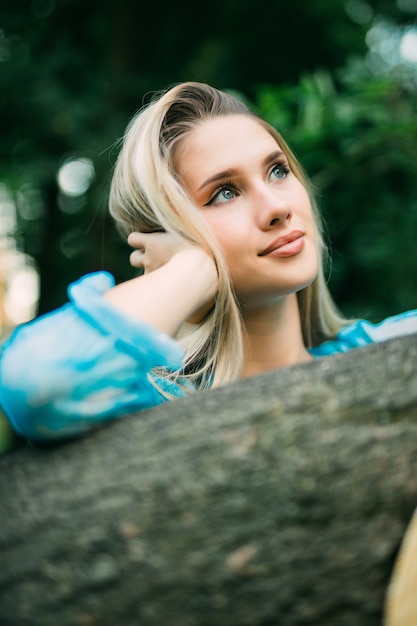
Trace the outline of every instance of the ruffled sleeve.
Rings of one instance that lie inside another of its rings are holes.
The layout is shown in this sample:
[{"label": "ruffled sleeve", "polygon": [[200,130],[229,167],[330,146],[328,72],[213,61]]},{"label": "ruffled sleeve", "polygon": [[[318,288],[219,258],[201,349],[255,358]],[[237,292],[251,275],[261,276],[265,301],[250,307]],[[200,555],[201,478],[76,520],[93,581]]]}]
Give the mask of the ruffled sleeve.
[{"label": "ruffled sleeve", "polygon": [[342,329],[334,340],[327,341],[318,346],[311,349],[310,352],[315,357],[325,356],[334,354],[347,352],[352,349],[365,346],[374,343],[384,342],[390,339],[412,334],[417,333],[417,310],[413,310],[394,316],[390,317],[377,324],[373,324],[365,320],[361,320],[348,325]]},{"label": "ruffled sleeve", "polygon": [[[115,284],[113,277],[104,271],[84,277],[69,287],[69,304],[16,329],[8,341],[3,345],[0,361],[0,405],[15,430],[28,439],[47,440],[78,435],[107,420],[161,403],[163,399],[148,375],[155,366],[177,371],[182,368],[183,351],[176,341],[145,323],[141,323],[122,314],[101,295]],[[180,388],[171,384],[168,392],[182,396]]]}]

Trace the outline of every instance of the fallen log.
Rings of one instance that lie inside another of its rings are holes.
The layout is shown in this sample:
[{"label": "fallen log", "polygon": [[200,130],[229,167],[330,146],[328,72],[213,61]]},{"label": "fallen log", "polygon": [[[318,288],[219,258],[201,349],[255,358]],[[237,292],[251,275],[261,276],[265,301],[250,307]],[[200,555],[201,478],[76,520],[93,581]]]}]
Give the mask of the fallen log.
[{"label": "fallen log", "polygon": [[218,390],[206,392],[119,420],[82,439],[52,446],[31,446],[0,457],[0,624],[7,626],[234,626],[380,626],[383,619],[385,596],[399,547],[417,503],[417,335],[237,382]]}]

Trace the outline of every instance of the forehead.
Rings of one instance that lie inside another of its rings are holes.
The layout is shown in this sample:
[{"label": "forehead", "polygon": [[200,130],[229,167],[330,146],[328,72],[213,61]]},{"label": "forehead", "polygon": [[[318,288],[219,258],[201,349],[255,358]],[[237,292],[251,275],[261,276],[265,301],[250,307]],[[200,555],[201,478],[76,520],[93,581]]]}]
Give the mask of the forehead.
[{"label": "forehead", "polygon": [[184,140],[178,163],[179,172],[188,175],[193,168],[201,168],[210,173],[214,170],[220,170],[238,166],[240,162],[250,159],[264,159],[266,155],[274,151],[279,147],[277,141],[256,118],[246,115],[232,115],[203,120],[190,132]]}]

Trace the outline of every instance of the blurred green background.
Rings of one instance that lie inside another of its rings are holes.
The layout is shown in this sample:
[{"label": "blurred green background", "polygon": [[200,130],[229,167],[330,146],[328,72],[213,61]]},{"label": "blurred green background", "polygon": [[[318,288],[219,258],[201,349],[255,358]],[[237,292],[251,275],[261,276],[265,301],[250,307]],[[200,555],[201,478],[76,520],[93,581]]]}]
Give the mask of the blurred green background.
[{"label": "blurred green background", "polygon": [[218,87],[238,93],[280,130],[298,155],[317,187],[333,251],[333,264],[328,276],[336,301],[346,314],[375,320],[417,306],[417,110],[417,0],[293,0],[289,2],[256,0],[213,0],[209,3],[150,1],[2,0],[0,11],[0,328],[4,336],[14,324],[66,302],[66,284],[86,272],[107,268],[119,281],[134,274],[128,263],[128,250],[107,214],[107,191],[117,151],[115,146],[132,114],[156,91],[181,80],[207,81]]}]

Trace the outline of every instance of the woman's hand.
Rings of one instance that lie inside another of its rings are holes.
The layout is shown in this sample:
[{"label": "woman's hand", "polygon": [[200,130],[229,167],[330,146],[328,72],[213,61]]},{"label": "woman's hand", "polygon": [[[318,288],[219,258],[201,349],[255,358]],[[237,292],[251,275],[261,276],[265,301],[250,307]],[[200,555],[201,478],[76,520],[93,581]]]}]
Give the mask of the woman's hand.
[{"label": "woman's hand", "polygon": [[152,324],[157,329],[174,336],[185,321],[199,324],[213,307],[218,288],[218,273],[214,259],[203,249],[188,242],[179,236],[161,232],[147,234],[135,232],[128,236],[128,244],[137,249],[130,255],[130,261],[133,266],[145,270],[143,275],[120,284],[106,292],[105,297],[111,301],[117,308],[139,320]]},{"label": "woman's hand", "polygon": [[130,255],[129,259],[132,266],[138,269],[143,269],[145,274],[149,273],[168,263],[175,255],[185,250],[196,250],[197,248],[182,238],[166,232],[143,233],[139,232],[132,232],[128,237],[127,241],[130,246],[135,249]]}]

